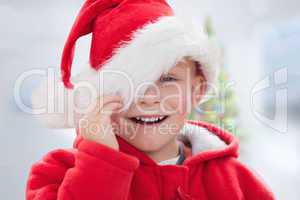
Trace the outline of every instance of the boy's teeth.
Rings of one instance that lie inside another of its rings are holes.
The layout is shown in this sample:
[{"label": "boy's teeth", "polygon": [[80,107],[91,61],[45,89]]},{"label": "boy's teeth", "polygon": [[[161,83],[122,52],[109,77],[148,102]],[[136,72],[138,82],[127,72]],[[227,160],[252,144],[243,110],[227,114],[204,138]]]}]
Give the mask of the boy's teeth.
[{"label": "boy's teeth", "polygon": [[141,121],[148,122],[153,122],[158,121],[164,118],[163,116],[159,117],[152,117],[148,118],[140,117],[136,117],[136,119]]}]

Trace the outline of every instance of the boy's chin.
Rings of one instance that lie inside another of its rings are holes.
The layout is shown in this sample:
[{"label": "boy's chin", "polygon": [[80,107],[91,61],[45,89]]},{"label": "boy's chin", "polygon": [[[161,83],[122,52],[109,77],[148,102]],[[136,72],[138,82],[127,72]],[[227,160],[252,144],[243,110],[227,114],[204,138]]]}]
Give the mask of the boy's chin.
[{"label": "boy's chin", "polygon": [[175,140],[177,136],[173,134],[174,135],[169,134],[171,135],[163,135],[160,137],[156,136],[158,135],[148,136],[142,136],[140,135],[133,138],[125,138],[123,137],[126,141],[141,151],[146,152],[154,152],[158,151],[164,147],[166,145]]}]

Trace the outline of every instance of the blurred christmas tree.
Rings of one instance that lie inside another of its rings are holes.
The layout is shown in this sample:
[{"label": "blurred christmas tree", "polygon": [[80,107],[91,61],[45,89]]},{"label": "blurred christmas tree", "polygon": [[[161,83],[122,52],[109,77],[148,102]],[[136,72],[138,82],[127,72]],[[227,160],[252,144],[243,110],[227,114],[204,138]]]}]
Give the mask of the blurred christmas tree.
[{"label": "blurred christmas tree", "polygon": [[[241,140],[244,136],[240,130],[238,119],[238,110],[235,99],[236,99],[234,90],[232,88],[232,84],[229,79],[229,77],[226,71],[225,65],[222,63],[220,67],[220,72],[218,76],[217,82],[212,91],[213,92],[209,94],[210,98],[206,101],[202,103],[190,114],[189,119],[195,119],[211,123],[216,125],[221,128],[229,131],[233,134],[237,136]],[[209,36],[210,40],[216,40],[215,34],[212,26],[211,19],[207,18],[205,22],[205,30]],[[224,55],[224,51],[222,47],[222,56]]]}]

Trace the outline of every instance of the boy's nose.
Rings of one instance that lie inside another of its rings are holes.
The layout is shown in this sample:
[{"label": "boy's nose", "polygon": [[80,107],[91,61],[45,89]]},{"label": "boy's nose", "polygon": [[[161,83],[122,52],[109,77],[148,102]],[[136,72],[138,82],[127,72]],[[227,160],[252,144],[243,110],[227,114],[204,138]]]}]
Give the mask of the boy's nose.
[{"label": "boy's nose", "polygon": [[143,104],[149,106],[157,104],[161,103],[160,102],[160,92],[158,88],[159,87],[149,86],[143,96],[142,96],[138,98],[138,102],[139,104]]}]

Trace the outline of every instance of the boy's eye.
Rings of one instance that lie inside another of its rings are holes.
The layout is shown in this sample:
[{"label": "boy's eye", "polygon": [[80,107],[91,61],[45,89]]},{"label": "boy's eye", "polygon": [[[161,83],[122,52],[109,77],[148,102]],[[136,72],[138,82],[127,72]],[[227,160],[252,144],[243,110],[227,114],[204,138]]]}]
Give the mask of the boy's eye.
[{"label": "boy's eye", "polygon": [[160,80],[162,82],[176,81],[177,79],[173,77],[169,76],[163,76],[165,77],[161,77]]}]

